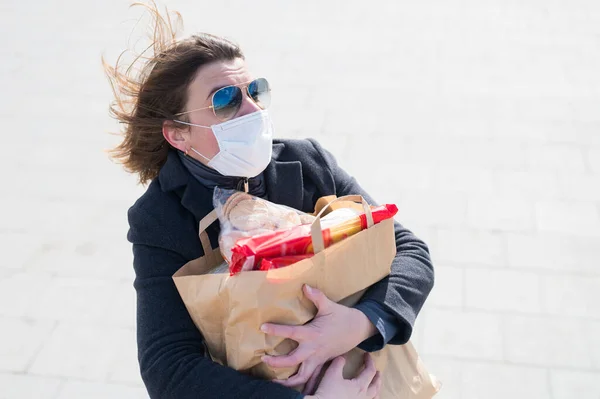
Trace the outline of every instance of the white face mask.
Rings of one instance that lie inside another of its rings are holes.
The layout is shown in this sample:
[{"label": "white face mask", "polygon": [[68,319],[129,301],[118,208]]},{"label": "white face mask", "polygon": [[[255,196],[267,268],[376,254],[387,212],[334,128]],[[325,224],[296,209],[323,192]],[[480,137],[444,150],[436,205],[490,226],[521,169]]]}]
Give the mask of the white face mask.
[{"label": "white face mask", "polygon": [[227,176],[252,178],[263,172],[271,160],[272,153],[273,125],[267,110],[262,110],[228,121],[208,127],[180,121],[174,121],[187,125],[212,129],[219,146],[219,152],[210,160],[193,148],[190,149],[208,161],[208,166]]}]

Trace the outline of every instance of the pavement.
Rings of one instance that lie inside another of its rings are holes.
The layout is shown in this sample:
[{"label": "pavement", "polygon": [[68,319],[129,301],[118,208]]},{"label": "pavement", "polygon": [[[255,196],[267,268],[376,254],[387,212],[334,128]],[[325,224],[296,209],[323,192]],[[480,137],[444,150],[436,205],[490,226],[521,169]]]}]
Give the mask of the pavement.
[{"label": "pavement", "polygon": [[[255,74],[268,77],[274,88],[273,116],[279,137],[316,137],[339,161],[377,200],[399,204],[399,220],[429,244],[436,269],[436,285],[417,322],[413,340],[429,370],[445,383],[439,399],[600,399],[600,91],[600,3],[592,0],[544,0],[306,1],[202,2],[177,0],[166,3],[183,14],[186,34],[204,30],[239,41]],[[118,125],[107,116],[111,93],[100,64],[103,52],[111,63],[126,46],[143,47],[144,20],[136,25],[141,10],[129,9],[126,1],[87,2],[68,0],[57,2],[4,0],[0,4],[0,113],[3,123],[0,212],[0,399],[147,398],[137,367],[135,340],[135,304],[131,250],[126,238],[126,211],[145,189],[108,158],[105,151],[117,142]]]}]

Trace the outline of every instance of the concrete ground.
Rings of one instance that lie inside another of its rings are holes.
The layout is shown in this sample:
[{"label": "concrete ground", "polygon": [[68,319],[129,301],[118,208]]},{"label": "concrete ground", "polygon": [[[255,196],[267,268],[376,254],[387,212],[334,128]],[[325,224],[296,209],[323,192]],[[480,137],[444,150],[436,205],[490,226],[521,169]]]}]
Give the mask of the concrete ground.
[{"label": "concrete ground", "polygon": [[[187,34],[201,29],[240,41],[255,74],[268,77],[273,84],[275,126],[280,137],[316,137],[380,201],[398,203],[400,220],[429,243],[437,270],[436,286],[418,321],[413,340],[430,370],[446,383],[439,399],[600,399],[600,16],[600,3],[594,0],[547,0],[303,1],[205,2],[176,0],[167,3],[185,16]],[[106,113],[111,94],[99,60],[103,51],[111,63],[127,45],[135,46],[145,22],[132,29],[141,11],[129,10],[127,1],[1,1],[0,6],[0,106],[4,135],[0,166],[2,182],[0,201],[0,398],[146,398],[137,367],[134,328],[135,302],[126,210],[144,190],[103,152],[118,140],[107,133],[119,129]]]}]

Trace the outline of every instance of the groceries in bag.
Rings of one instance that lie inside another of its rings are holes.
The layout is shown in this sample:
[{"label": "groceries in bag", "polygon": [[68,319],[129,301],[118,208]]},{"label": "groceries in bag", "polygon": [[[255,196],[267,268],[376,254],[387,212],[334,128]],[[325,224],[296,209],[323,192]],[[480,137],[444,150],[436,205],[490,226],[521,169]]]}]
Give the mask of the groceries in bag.
[{"label": "groceries in bag", "polygon": [[[230,265],[230,273],[234,275],[242,271],[257,270],[268,270],[286,266],[307,258],[314,254],[311,232],[312,225],[315,220],[314,216],[243,193],[227,190],[215,189],[215,206],[221,225],[220,241],[221,252]],[[322,229],[323,244],[326,248],[367,228],[367,214],[350,208],[340,208],[321,218],[320,224]],[[398,210],[396,206],[389,204],[372,208],[370,212],[374,224],[394,217]]]}]

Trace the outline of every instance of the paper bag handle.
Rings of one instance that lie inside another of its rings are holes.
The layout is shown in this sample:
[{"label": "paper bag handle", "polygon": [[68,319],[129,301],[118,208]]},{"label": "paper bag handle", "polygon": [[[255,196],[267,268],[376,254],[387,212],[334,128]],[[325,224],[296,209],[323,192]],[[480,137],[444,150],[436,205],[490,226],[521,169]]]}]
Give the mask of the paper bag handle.
[{"label": "paper bag handle", "polygon": [[217,213],[215,208],[201,220],[199,224],[199,236],[204,253],[204,256],[210,258],[214,257],[214,255],[206,229],[215,222],[218,218]]},{"label": "paper bag handle", "polygon": [[325,205],[321,211],[317,214],[315,219],[311,226],[311,236],[314,253],[317,254],[325,249],[320,219],[323,213],[334,203],[340,201],[350,201],[362,203],[365,213],[367,221],[367,228],[372,227],[374,223],[371,208],[364,198],[359,195],[348,195],[337,198]]}]

